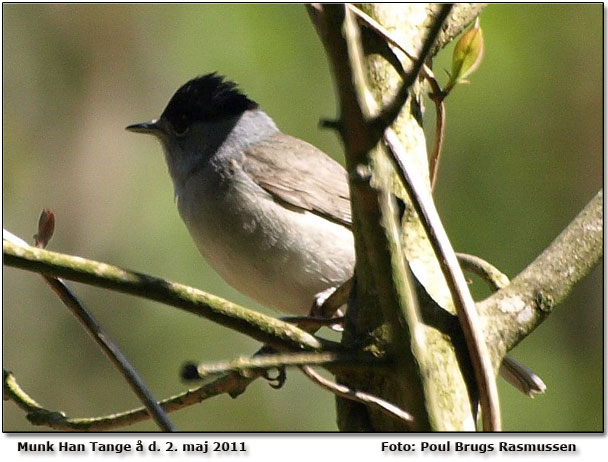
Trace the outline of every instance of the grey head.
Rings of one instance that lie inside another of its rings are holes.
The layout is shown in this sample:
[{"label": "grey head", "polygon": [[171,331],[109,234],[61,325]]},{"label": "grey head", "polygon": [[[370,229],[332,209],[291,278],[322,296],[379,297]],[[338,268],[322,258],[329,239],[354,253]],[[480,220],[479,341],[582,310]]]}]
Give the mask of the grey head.
[{"label": "grey head", "polygon": [[210,73],[195,78],[182,85],[172,97],[159,118],[147,122],[130,125],[125,129],[138,133],[151,134],[159,139],[163,147],[171,176],[176,184],[186,178],[193,169],[217,157],[227,156],[232,157],[250,145],[278,132],[275,123],[259,107],[257,103],[249,98],[239,90],[236,84],[215,73]]},{"label": "grey head", "polygon": [[159,118],[148,122],[127,126],[130,131],[155,135],[161,141],[177,194],[183,184],[193,173],[210,164],[216,173],[235,159],[250,179],[275,200],[296,210],[312,212],[346,227],[351,226],[350,205],[346,174],[343,167],[317,148],[303,141],[280,132],[270,117],[259,108],[258,104],[243,94],[235,84],[213,73],[194,78],[178,89]]}]

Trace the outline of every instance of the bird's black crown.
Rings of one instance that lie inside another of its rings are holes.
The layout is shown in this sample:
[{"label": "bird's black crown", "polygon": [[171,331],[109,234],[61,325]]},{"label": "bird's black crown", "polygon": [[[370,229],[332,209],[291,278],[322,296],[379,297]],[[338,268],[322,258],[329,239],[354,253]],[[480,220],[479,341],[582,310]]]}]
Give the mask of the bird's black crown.
[{"label": "bird's black crown", "polygon": [[238,89],[236,84],[215,73],[211,73],[192,79],[179,88],[169,102],[163,113],[162,117],[169,121],[176,133],[183,133],[193,122],[209,122],[218,121],[238,115],[249,109],[254,109],[258,107],[257,103],[251,100]]}]

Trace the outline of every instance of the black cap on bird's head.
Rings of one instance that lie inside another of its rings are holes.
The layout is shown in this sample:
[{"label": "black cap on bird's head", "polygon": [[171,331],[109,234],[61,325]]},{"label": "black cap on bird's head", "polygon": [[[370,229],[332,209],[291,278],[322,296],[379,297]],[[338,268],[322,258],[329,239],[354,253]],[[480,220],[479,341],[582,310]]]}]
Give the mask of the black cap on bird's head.
[{"label": "black cap on bird's head", "polygon": [[247,110],[257,108],[257,104],[239,91],[236,84],[215,73],[211,73],[192,79],[177,90],[166,107],[161,117],[169,121],[177,133],[183,132],[190,124],[197,122],[211,122],[238,115]]},{"label": "black cap on bird's head", "polygon": [[[215,73],[205,74],[189,81],[180,87],[172,97],[162,114],[161,118],[170,124],[176,134],[184,133],[191,124],[198,122],[210,122],[219,121],[239,115],[247,110],[255,109],[259,106],[239,90],[236,84]],[[158,120],[142,124],[136,124],[126,128],[132,131],[149,132],[158,127]]]}]

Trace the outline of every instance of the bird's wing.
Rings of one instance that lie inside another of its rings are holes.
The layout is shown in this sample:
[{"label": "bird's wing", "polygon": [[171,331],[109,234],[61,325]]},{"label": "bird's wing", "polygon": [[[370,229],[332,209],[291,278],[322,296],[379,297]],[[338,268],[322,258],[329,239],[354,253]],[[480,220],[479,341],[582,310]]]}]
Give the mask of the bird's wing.
[{"label": "bird's wing", "polygon": [[248,149],[245,153],[243,168],[258,185],[271,194],[274,198],[297,208],[309,211],[350,228],[352,221],[346,171],[342,166],[317,148],[299,139],[283,134],[277,134]]}]

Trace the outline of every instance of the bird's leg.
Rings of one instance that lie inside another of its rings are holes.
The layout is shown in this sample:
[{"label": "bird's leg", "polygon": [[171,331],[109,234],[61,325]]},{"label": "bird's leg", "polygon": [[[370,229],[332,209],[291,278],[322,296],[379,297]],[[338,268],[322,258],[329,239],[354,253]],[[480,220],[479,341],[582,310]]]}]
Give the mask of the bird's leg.
[{"label": "bird's leg", "polygon": [[[353,276],[338,287],[331,287],[315,295],[312,307],[311,306],[310,317],[335,318],[339,318],[343,317],[344,313],[341,307],[345,306],[353,286]],[[334,330],[343,331],[342,320],[330,326]]]}]

